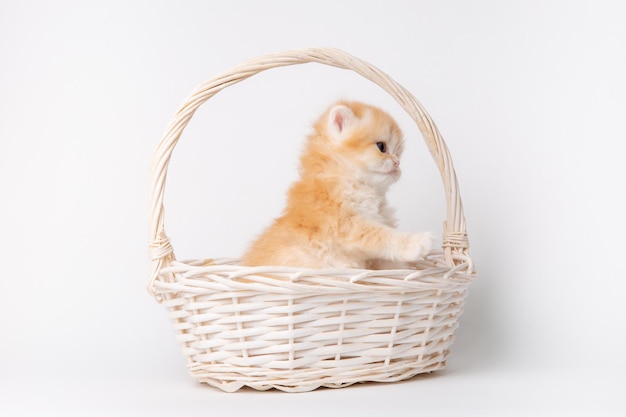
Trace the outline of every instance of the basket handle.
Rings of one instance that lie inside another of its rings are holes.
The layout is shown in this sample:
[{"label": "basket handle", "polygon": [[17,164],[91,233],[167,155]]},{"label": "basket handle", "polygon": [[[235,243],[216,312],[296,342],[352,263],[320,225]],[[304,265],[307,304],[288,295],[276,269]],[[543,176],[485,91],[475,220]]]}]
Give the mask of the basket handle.
[{"label": "basket handle", "polygon": [[448,266],[455,266],[455,255],[467,255],[469,245],[467,237],[465,220],[456,176],[448,149],[436,126],[426,111],[413,95],[377,68],[343,51],[332,48],[312,48],[308,49],[291,50],[262,56],[243,63],[220,75],[200,85],[188,98],[178,110],[171,121],[154,154],[151,164],[149,204],[149,220],[150,256],[152,260],[150,288],[162,265],[175,259],[173,249],[164,229],[164,213],[163,200],[168,166],[173,150],[183,131],[198,108],[211,97],[226,88],[261,72],[273,68],[313,62],[353,71],[377,84],[391,95],[415,121],[440,172],[444,187],[447,204],[447,216],[444,226],[442,246]]}]

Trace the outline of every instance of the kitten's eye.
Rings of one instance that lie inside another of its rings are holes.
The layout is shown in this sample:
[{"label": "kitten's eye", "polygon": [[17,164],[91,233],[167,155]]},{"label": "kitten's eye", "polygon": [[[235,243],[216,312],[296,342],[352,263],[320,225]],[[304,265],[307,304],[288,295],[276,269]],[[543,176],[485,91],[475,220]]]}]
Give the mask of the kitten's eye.
[{"label": "kitten's eye", "polygon": [[386,153],[387,151],[387,147],[385,142],[377,142],[376,145],[381,153]]}]

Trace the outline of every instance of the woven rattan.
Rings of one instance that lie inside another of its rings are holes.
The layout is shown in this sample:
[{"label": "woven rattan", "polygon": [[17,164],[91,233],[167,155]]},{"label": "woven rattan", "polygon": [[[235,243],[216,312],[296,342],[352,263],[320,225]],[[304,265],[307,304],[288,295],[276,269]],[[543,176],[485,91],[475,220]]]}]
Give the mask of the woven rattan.
[{"label": "woven rattan", "polygon": [[[359,382],[374,381],[387,382],[403,380],[420,373],[435,371],[444,367],[467,293],[468,287],[474,277],[473,264],[469,256],[465,222],[456,176],[447,147],[429,115],[411,94],[380,70],[357,58],[337,49],[316,48],[288,51],[264,56],[243,63],[199,86],[176,112],[154,154],[151,167],[149,212],[151,272],[147,290],[166,307],[188,362],[188,370],[195,379],[227,391],[234,391],[244,386],[260,390],[274,388],[291,392],[307,391],[322,387],[342,387]],[[415,121],[441,174],[448,204],[441,249],[432,251],[425,261],[416,263],[414,269],[381,271],[348,269],[336,270],[316,270],[286,267],[249,267],[238,265],[237,260],[217,259],[178,261],[165,231],[163,204],[168,164],[175,146],[187,124],[200,106],[218,92],[265,70],[302,63],[318,63],[354,71],[387,91]]]}]

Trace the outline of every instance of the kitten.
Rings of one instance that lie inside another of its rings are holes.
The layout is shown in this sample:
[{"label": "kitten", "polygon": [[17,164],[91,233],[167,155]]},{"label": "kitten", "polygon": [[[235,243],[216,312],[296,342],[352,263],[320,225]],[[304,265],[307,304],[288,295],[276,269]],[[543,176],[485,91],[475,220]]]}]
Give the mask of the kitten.
[{"label": "kitten", "polygon": [[432,237],[430,233],[407,234],[396,231],[392,210],[388,207],[385,195],[388,187],[400,178],[399,159],[403,149],[402,133],[394,120],[385,112],[375,107],[357,102],[340,102],[328,109],[314,125],[314,133],[309,136],[301,157],[300,178],[289,190],[287,205],[283,213],[251,246],[242,259],[242,265],[291,266],[309,268],[352,268],[385,269],[409,267],[407,263],[424,257],[432,247]]}]

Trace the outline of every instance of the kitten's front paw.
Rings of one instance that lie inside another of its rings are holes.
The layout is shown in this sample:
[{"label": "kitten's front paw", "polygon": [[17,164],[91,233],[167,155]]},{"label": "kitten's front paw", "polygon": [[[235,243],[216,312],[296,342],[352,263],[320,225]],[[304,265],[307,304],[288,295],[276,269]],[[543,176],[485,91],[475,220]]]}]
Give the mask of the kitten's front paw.
[{"label": "kitten's front paw", "polygon": [[429,232],[422,233],[413,234],[409,236],[408,243],[406,247],[404,252],[406,261],[415,261],[423,258],[429,253],[433,246],[433,235]]}]

